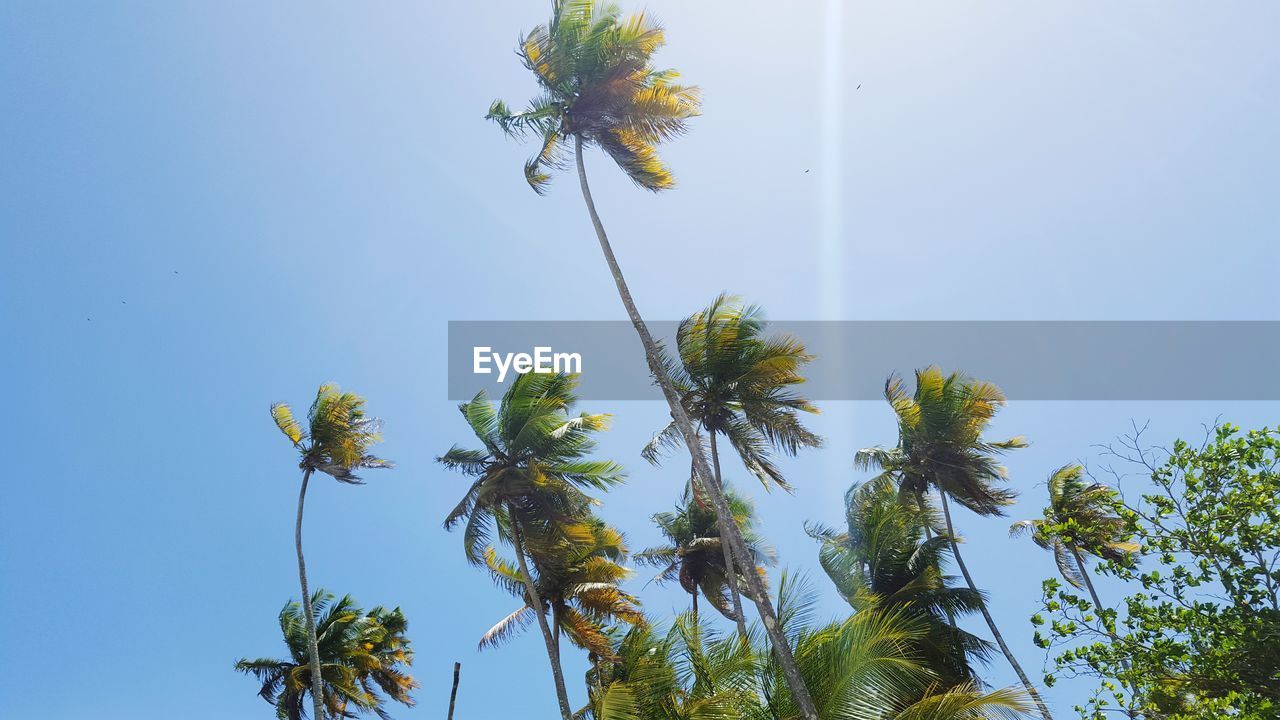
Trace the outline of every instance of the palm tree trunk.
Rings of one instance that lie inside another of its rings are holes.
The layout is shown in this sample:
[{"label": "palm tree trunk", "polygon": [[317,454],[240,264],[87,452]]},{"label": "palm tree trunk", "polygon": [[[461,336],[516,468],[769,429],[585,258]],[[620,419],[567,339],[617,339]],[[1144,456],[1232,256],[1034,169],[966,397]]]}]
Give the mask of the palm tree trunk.
[{"label": "palm tree trunk", "polygon": [[[931,542],[933,537],[933,531],[923,490],[916,492],[917,508],[921,515],[926,541]],[[954,642],[948,649],[957,663],[957,667],[965,667],[967,658],[964,648],[960,643]],[[948,606],[944,610],[949,628],[953,639],[957,638],[958,629],[953,612]]]},{"label": "palm tree trunk", "polygon": [[308,584],[302,542],[302,529],[306,494],[312,470],[309,468],[304,471],[298,501],[295,531],[295,541],[302,598],[307,636],[314,718],[318,720],[324,720],[323,685],[316,624]]},{"label": "palm tree trunk", "polygon": [[[594,205],[587,180],[583,158],[582,138],[578,135],[575,139],[576,163],[582,193],[602,251],[615,283],[619,296],[642,343],[650,371],[660,386],[675,424],[691,456],[697,477],[713,479],[704,484],[720,518],[733,518],[727,502],[718,485],[714,485],[714,476],[704,454],[702,442],[663,368],[657,346],[635,304]],[[746,573],[746,579],[770,642],[772,650],[778,661],[791,694],[804,720],[819,720],[815,706],[800,674],[763,582],[756,573]],[[732,552],[739,557],[751,557],[735,522],[727,522],[725,527]]]},{"label": "palm tree trunk", "polygon": [[[738,574],[730,544],[726,542],[721,542],[733,606],[736,615],[735,619],[740,637],[744,639],[748,638],[745,622],[745,616],[738,586]],[[710,448],[716,484],[723,494],[723,484],[717,446],[716,434],[713,430],[710,434]],[[726,523],[731,522],[736,523],[732,516],[726,519],[717,512],[717,519],[721,536],[727,538]],[[744,567],[743,573],[750,571]],[[748,564],[745,559],[742,564]]]},{"label": "palm tree trunk", "polygon": [[[1052,720],[1052,717],[1039,694],[1008,647],[984,601],[979,602],[979,607],[990,630],[1002,652],[1018,676],[1027,693],[1031,696],[1044,720]],[[957,563],[971,591],[977,595],[979,592],[960,554],[945,492],[940,492],[941,501],[950,545]]]},{"label": "palm tree trunk", "polygon": [[453,720],[456,699],[459,683],[461,663],[456,661],[454,664],[453,678],[448,711],[447,720]]},{"label": "palm tree trunk", "polygon": [[698,591],[696,588],[692,595],[692,618],[694,626],[697,626],[698,622]]},{"label": "palm tree trunk", "polygon": [[509,505],[510,523],[514,548],[523,581],[543,636],[551,666],[558,702],[563,720],[572,720],[573,716],[565,686],[556,639],[552,634],[544,614],[544,606],[529,572],[526,558],[522,533],[516,518],[515,508]]},{"label": "palm tree trunk", "polygon": [[[1088,591],[1094,604],[1095,612],[1100,618],[1103,606],[1089,574],[1083,559],[1078,550],[1074,547],[1070,548],[1081,575],[1084,580]],[[1135,691],[1127,682],[1121,682],[1123,686],[1130,691],[1130,706],[1126,709],[1128,717],[1135,718],[1137,714],[1134,705],[1137,700]],[[1128,660],[1122,657],[1120,661],[1122,668],[1127,672],[1130,668]],[[1116,634],[1108,630],[1108,634],[1114,643],[1119,641]]]}]

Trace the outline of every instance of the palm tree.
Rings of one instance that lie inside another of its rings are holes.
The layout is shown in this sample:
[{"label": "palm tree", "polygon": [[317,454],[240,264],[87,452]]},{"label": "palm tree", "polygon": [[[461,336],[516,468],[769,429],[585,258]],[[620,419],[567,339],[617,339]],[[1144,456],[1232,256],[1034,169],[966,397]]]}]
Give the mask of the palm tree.
[{"label": "palm tree", "polygon": [[541,544],[581,534],[584,514],[593,500],[583,492],[587,489],[605,490],[623,479],[623,469],[614,462],[586,459],[595,445],[591,435],[608,427],[608,414],[568,414],[577,401],[574,391],[578,380],[571,375],[530,373],[518,376],[496,407],[482,391],[459,409],[484,449],[469,450],[454,446],[437,461],[474,478],[463,498],[443,522],[447,530],[464,521],[464,550],[469,563],[481,564],[493,533],[513,546],[522,583],[544,638],[563,720],[573,720],[564,683],[556,640],[547,622],[545,607],[529,566],[530,553],[526,534]]},{"label": "palm tree", "polygon": [[[922,512],[928,511],[927,492],[938,492],[944,519],[947,541],[971,592],[979,592],[960,553],[949,507],[949,499],[983,516],[1004,515],[1004,508],[1013,502],[1017,493],[999,485],[1007,481],[1007,472],[995,457],[1008,450],[1027,446],[1022,437],[992,443],[981,435],[1006,400],[997,386],[954,374],[944,376],[936,365],[917,371],[915,393],[909,395],[898,377],[890,377],[885,386],[885,396],[898,418],[899,441],[895,449],[871,448],[857,452],[855,463],[862,468],[876,467],[897,483],[903,501],[913,503]],[[1045,720],[1052,720],[1049,711],[1005,641],[984,601],[977,605],[997,643]]]},{"label": "palm tree", "polygon": [[[699,621],[698,597],[700,593],[725,617],[738,622],[742,619],[729,600],[729,570],[725,562],[719,523],[715,514],[708,506],[693,499],[692,494],[693,486],[691,482],[674,512],[656,513],[652,519],[667,540],[666,544],[636,553],[632,558],[639,564],[662,569],[655,578],[660,584],[676,580],[692,599],[691,616],[694,623]],[[758,573],[763,573],[762,565],[776,564],[776,554],[754,530],[754,508],[748,499],[739,495],[726,485],[724,490],[734,518],[752,555],[752,564]]]},{"label": "palm tree", "polygon": [[1084,468],[1078,464],[1068,464],[1053,472],[1048,479],[1050,505],[1046,507],[1042,518],[1015,522],[1010,529],[1010,536],[1030,534],[1032,541],[1040,547],[1053,552],[1060,573],[1072,586],[1088,590],[1097,609],[1103,607],[1087,570],[1084,555],[1092,555],[1101,559],[1118,562],[1139,549],[1125,530],[1125,522],[1115,511],[1116,491],[1104,484],[1083,482]]},{"label": "palm tree", "polygon": [[[812,597],[797,589],[797,583],[783,577],[779,604],[784,630],[823,718],[836,720],[975,720],[979,718],[1019,718],[1027,706],[1020,693],[1007,688],[986,693],[972,684],[944,689],[931,685],[932,675],[918,664],[906,648],[921,632],[920,624],[901,615],[876,609],[859,612],[844,620],[821,624],[813,622]],[[616,660],[605,668],[590,706],[594,720],[730,720],[781,720],[796,717],[797,707],[769,650],[744,643],[737,636],[721,637],[683,616],[665,635],[648,625],[637,626],[619,641]]]},{"label": "palm tree", "polygon": [[[407,624],[401,611],[378,607],[366,613],[347,595],[335,603],[332,595],[318,589],[308,603],[320,617],[318,624],[320,640],[318,655],[311,652],[311,643],[301,603],[289,601],[278,615],[281,629],[290,654],[288,659],[242,659],[234,665],[237,671],[254,676],[262,683],[258,695],[275,706],[279,720],[301,720],[305,715],[306,696],[322,696],[330,717],[355,717],[347,712],[352,705],[357,711],[372,711],[385,720],[389,717],[385,709],[386,697],[410,707],[415,703],[409,692],[420,685],[405,671],[412,663],[413,655],[406,637]],[[310,661],[316,657],[320,659],[322,679],[320,685],[314,684]]]},{"label": "palm tree", "polygon": [[[665,42],[663,30],[640,12],[624,20],[616,6],[588,0],[555,0],[550,23],[536,27],[522,41],[518,51],[526,68],[533,72],[542,91],[524,112],[513,112],[501,101],[494,101],[486,115],[510,135],[539,135],[542,149],[525,164],[525,177],[536,192],[544,192],[550,179],[548,170],[566,167],[567,144],[572,139],[580,188],[600,246],[622,302],[643,346],[648,367],[661,389],[676,426],[692,456],[695,474],[710,486],[713,475],[696,430],[664,369],[659,349],[635,303],[594,204],[587,180],[583,156],[584,146],[601,147],[637,185],[655,192],[673,187],[675,179],[656,153],[656,145],[685,131],[687,120],[699,114],[700,100],[698,88],[676,84],[676,71],[653,69],[652,56]],[[798,696],[804,720],[819,720],[787,647],[777,628],[777,618],[761,580],[747,572],[748,584],[794,694]],[[730,552],[747,558],[747,548],[732,522],[726,525]],[[707,487],[719,518],[731,517],[731,511],[719,487]]]},{"label": "palm tree", "polygon": [[754,648],[737,640],[723,641],[686,615],[665,630],[648,623],[637,624],[617,639],[613,660],[600,665],[588,680],[593,689],[588,707],[594,720],[732,720],[757,717],[760,709],[758,685],[758,657]]},{"label": "palm tree", "polygon": [[[798,369],[810,360],[802,343],[788,336],[764,337],[764,314],[757,306],[745,306],[739,298],[721,294],[706,308],[682,322],[677,333],[678,362],[666,361],[666,373],[671,377],[686,412],[708,433],[716,485],[723,485],[717,440],[723,434],[748,469],[768,488],[774,485],[791,489],[770,455],[773,449],[794,455],[801,447],[819,447],[822,440],[799,423],[798,412],[818,413],[817,408],[789,388],[804,381]],[[661,449],[680,445],[680,434],[674,423],[669,423],[641,452],[648,461],[656,463]],[[729,585],[741,636],[746,633],[737,582]],[[726,567],[735,564],[728,543],[723,545]]]},{"label": "palm tree", "polygon": [[947,536],[927,532],[930,525],[941,524],[937,518],[903,505],[891,480],[882,478],[852,487],[845,496],[847,531],[841,532],[819,526],[806,527],[810,535],[821,542],[819,562],[840,593],[856,612],[875,608],[901,612],[904,616],[922,621],[927,630],[921,642],[912,649],[924,666],[934,672],[943,688],[980,682],[971,660],[986,663],[995,646],[955,626],[955,617],[977,612],[983,597],[969,588],[952,586],[952,577],[944,574],[945,553],[949,551]]},{"label": "palm tree", "polygon": [[[545,546],[533,539],[526,549],[532,556],[539,596],[551,615],[551,625],[557,644],[561,633],[575,646],[603,658],[612,657],[612,647],[607,634],[608,625],[619,623],[631,625],[644,621],[637,598],[621,590],[620,585],[631,573],[621,563],[625,561],[626,551],[621,534],[595,517],[582,522],[586,538],[562,539]],[[480,648],[497,647],[528,626],[535,612],[518,567],[498,556],[496,550],[490,546],[485,552],[485,562],[495,583],[523,601],[522,605],[487,631],[480,641]]]},{"label": "palm tree", "polygon": [[302,530],[305,500],[310,478],[315,471],[324,472],[343,484],[362,484],[355,471],[370,468],[391,468],[393,463],[369,454],[369,449],[380,440],[380,422],[365,415],[363,398],[353,393],[341,391],[336,384],[328,383],[321,386],[308,413],[308,427],[304,430],[287,404],[279,403],[271,405],[271,415],[276,424],[299,452],[302,475],[295,525],[295,541],[302,601],[311,656],[312,686],[322,689],[312,695],[316,720],[323,720],[323,690],[314,612],[311,607],[302,542]]},{"label": "palm tree", "polygon": [[[1140,549],[1139,545],[1132,542],[1124,521],[1116,512],[1116,491],[1104,484],[1084,482],[1084,468],[1078,464],[1068,464],[1053,472],[1047,482],[1050,500],[1041,518],[1014,522],[1010,529],[1011,537],[1030,533],[1032,541],[1040,547],[1052,551],[1059,571],[1063,578],[1076,588],[1087,589],[1097,611],[1101,612],[1104,608],[1088,571],[1084,556],[1091,555],[1105,560],[1117,562]],[[1131,705],[1126,712],[1131,717],[1136,717],[1136,711]],[[1122,664],[1127,670],[1128,662],[1122,660]]]}]

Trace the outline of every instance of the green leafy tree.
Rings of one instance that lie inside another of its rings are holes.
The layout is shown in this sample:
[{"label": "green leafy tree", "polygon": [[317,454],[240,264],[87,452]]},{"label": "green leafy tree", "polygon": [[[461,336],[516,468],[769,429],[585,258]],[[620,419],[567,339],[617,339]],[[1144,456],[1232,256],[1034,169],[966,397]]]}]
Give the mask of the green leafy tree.
[{"label": "green leafy tree", "polygon": [[612,659],[598,664],[588,673],[589,702],[585,713],[596,720],[734,720],[750,717],[759,710],[756,652],[745,643],[704,635],[704,628],[685,615],[664,631],[649,623],[637,624],[615,640],[616,646]]},{"label": "green leafy tree", "polygon": [[[311,670],[313,687],[323,688],[314,613],[309,602],[310,596],[302,540],[302,532],[305,500],[310,478],[317,470],[343,483],[358,484],[362,482],[355,471],[363,469],[392,467],[393,463],[370,454],[370,448],[381,440],[379,421],[365,415],[363,398],[353,393],[342,392],[336,384],[325,384],[320,387],[308,414],[308,424],[305,429],[294,417],[288,404],[279,403],[271,405],[271,415],[277,426],[293,444],[300,456],[299,468],[303,471],[295,524],[295,543],[306,628],[312,657]],[[312,695],[316,720],[323,720],[323,689]]]},{"label": "green leafy tree", "polygon": [[[921,512],[928,512],[928,492],[937,491],[945,523],[946,535],[954,557],[971,592],[979,592],[960,553],[948,502],[952,500],[982,516],[1005,515],[1004,508],[1012,503],[1017,494],[1004,486],[1008,474],[996,458],[1007,450],[1027,446],[1021,437],[995,442],[985,439],[982,433],[1006,400],[997,386],[955,374],[945,375],[935,365],[916,372],[916,390],[909,394],[900,379],[892,376],[886,383],[885,396],[898,419],[899,439],[896,448],[872,448],[857,452],[856,463],[862,468],[877,468],[896,483],[904,502],[914,502]],[[1049,710],[1013,654],[984,602],[977,605],[998,645],[1045,720],[1052,720]]]},{"label": "green leafy tree", "polygon": [[[639,564],[661,569],[655,579],[660,583],[675,581],[691,596],[691,613],[694,624],[699,620],[698,598],[700,593],[719,613],[736,622],[740,619],[729,598],[729,570],[726,565],[718,519],[707,503],[694,500],[691,482],[674,511],[655,514],[652,519],[667,540],[666,544],[641,551],[632,558]],[[751,502],[726,486],[725,493],[737,525],[751,553],[751,560],[756,573],[764,574],[763,565],[776,564],[776,554],[754,530],[755,516]]]},{"label": "green leafy tree", "polygon": [[[541,91],[523,112],[513,112],[501,101],[494,101],[487,116],[510,135],[537,135],[542,149],[525,166],[525,177],[536,192],[545,191],[552,170],[567,166],[567,148],[571,142],[580,188],[602,252],[622,302],[642,344],[649,369],[659,386],[684,443],[691,453],[695,475],[706,485],[719,519],[733,516],[720,487],[713,485],[713,473],[696,429],[665,370],[661,353],[635,303],[592,198],[584,163],[584,148],[597,145],[639,186],[654,192],[674,187],[673,175],[657,154],[657,145],[686,131],[687,121],[699,113],[700,100],[698,88],[676,84],[677,72],[653,68],[652,56],[666,42],[662,29],[641,12],[624,19],[616,5],[587,0],[555,0],[549,24],[536,27],[521,41],[518,52],[526,68],[534,74]],[[778,628],[776,614],[761,580],[746,572],[748,584],[805,720],[819,719]],[[730,553],[748,558],[748,549],[733,523],[723,524]]]},{"label": "green leafy tree", "polygon": [[[261,684],[259,695],[274,706],[279,720],[300,720],[305,717],[306,698],[322,697],[327,713],[334,718],[356,717],[358,712],[372,712],[385,720],[390,717],[385,708],[388,698],[410,707],[415,704],[410,692],[420,685],[407,671],[414,658],[406,635],[407,622],[399,608],[389,610],[379,606],[365,613],[348,595],[334,603],[334,597],[319,589],[309,602],[319,617],[319,653],[313,654],[302,604],[291,601],[281,610],[279,621],[289,655],[286,659],[242,659],[234,665],[237,671],[257,677]],[[319,657],[321,670],[321,691],[316,693],[311,667],[312,657]]]},{"label": "green leafy tree", "polygon": [[[708,434],[715,484],[723,485],[717,438],[723,435],[748,469],[767,487],[791,488],[772,459],[774,450],[794,455],[800,448],[821,446],[821,439],[802,425],[798,416],[800,412],[816,413],[818,409],[792,389],[804,381],[798,370],[811,359],[800,341],[785,335],[765,336],[766,323],[759,307],[744,305],[739,298],[722,294],[703,310],[686,319],[679,326],[676,338],[678,361],[666,361],[666,370],[687,414]],[[681,445],[680,429],[672,422],[659,432],[641,453],[648,461],[656,463],[662,449]],[[745,635],[745,619],[736,581],[728,584],[740,633]],[[722,544],[725,565],[732,568],[737,561],[728,544]]]},{"label": "green leafy tree", "polygon": [[821,542],[819,562],[840,593],[855,611],[878,609],[899,612],[924,624],[926,632],[912,651],[945,688],[981,682],[973,662],[987,663],[994,648],[990,643],[957,627],[954,619],[978,611],[983,597],[968,587],[953,586],[953,578],[945,573],[946,556],[949,552],[949,537],[929,532],[941,522],[931,514],[902,504],[897,490],[887,477],[851,487],[846,494],[846,530],[840,532],[820,526],[807,527],[810,535]]},{"label": "green leafy tree", "polygon": [[[1093,592],[1084,598],[1054,578],[1044,582],[1044,611],[1035,617],[1037,644],[1057,652],[1047,683],[1059,677],[1098,677],[1099,689],[1079,709],[1083,717],[1102,718],[1116,706],[1146,719],[1193,720],[1228,717],[1244,720],[1269,720],[1280,715],[1280,506],[1280,428],[1242,432],[1236,426],[1222,425],[1199,447],[1179,439],[1168,452],[1144,446],[1139,429],[1110,452],[1122,461],[1135,464],[1150,478],[1150,485],[1133,498],[1113,493],[1098,501],[1100,513],[1121,519],[1121,524],[1108,523],[1104,538],[1133,538],[1141,552],[1103,555],[1094,570],[1126,586],[1128,594],[1116,609],[1101,606]],[[1042,532],[1088,543],[1072,522],[1059,518]]]},{"label": "green leafy tree", "polygon": [[576,401],[576,377],[563,374],[528,373],[517,377],[496,407],[483,391],[458,408],[484,448],[468,450],[455,446],[437,460],[473,479],[464,496],[443,522],[446,529],[464,523],[463,544],[468,561],[479,566],[494,534],[513,547],[519,574],[546,646],[563,720],[572,719],[556,638],[547,622],[546,608],[530,568],[530,542],[547,544],[584,535],[584,516],[593,501],[584,491],[605,490],[623,480],[623,469],[615,462],[588,459],[595,445],[592,435],[608,428],[608,414],[569,414]]}]

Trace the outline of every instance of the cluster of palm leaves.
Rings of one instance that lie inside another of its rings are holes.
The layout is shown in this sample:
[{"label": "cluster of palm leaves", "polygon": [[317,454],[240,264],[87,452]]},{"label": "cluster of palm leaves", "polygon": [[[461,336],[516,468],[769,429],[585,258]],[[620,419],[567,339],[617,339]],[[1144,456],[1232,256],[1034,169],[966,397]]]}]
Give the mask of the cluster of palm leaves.
[{"label": "cluster of palm leaves", "polygon": [[[574,645],[598,657],[611,657],[612,648],[607,633],[612,626],[621,623],[633,625],[643,621],[637,599],[619,587],[631,574],[621,563],[627,552],[621,534],[594,517],[586,521],[589,537],[561,540],[547,545],[536,542],[525,547],[532,560],[533,582],[550,618],[553,639],[558,643],[561,634]],[[492,547],[486,550],[485,563],[495,584],[522,599],[522,605],[487,631],[480,641],[481,648],[501,645],[529,623],[534,609],[518,566],[499,557]]]},{"label": "cluster of palm leaves", "polygon": [[[633,556],[638,564],[661,568],[654,580],[660,583],[678,582],[682,589],[691,595],[691,614],[694,624],[698,622],[698,597],[703,597],[723,616],[736,622],[743,621],[740,606],[735,607],[730,600],[730,585],[746,585],[737,574],[744,571],[740,563],[732,568],[725,563],[724,545],[715,513],[705,501],[694,499],[696,485],[690,482],[675,510],[655,514],[652,519],[666,540],[666,544],[644,550]],[[726,488],[726,497],[733,514],[733,518],[751,552],[750,565],[745,571],[765,575],[764,565],[776,565],[776,553],[755,530],[754,508],[750,500]]]},{"label": "cluster of palm leaves", "polygon": [[[942,688],[931,671],[912,657],[908,648],[928,633],[923,623],[892,611],[867,609],[842,620],[816,622],[811,590],[784,575],[779,592],[779,609],[782,627],[821,717],[876,720],[999,718],[1020,718],[1027,707],[1019,693],[1009,690],[986,691],[973,682]],[[795,717],[799,711],[772,653],[762,645],[761,632],[752,632],[747,642],[735,634],[725,636],[685,614],[664,631],[652,625],[637,626],[618,639],[615,660],[589,674],[590,700],[586,713],[597,720],[772,720]]]},{"label": "cluster of palm leaves", "polygon": [[931,512],[920,512],[900,501],[898,488],[885,477],[852,487],[846,495],[846,531],[840,532],[818,525],[808,527],[810,534],[821,542],[819,562],[839,592],[855,611],[874,609],[893,611],[918,621],[926,631],[912,651],[936,675],[938,682],[947,687],[979,682],[978,665],[988,664],[993,647],[990,643],[958,627],[956,620],[977,612],[983,595],[967,587],[954,585],[955,578],[945,573],[950,539],[938,530],[940,520]]},{"label": "cluster of palm leaves", "polygon": [[[321,697],[324,710],[333,718],[353,717],[353,711],[371,711],[386,719],[385,702],[390,699],[410,706],[414,704],[410,693],[419,683],[404,671],[412,662],[413,654],[406,637],[407,623],[399,608],[389,610],[379,606],[364,612],[349,595],[336,601],[331,594],[319,589],[309,600],[317,619],[318,654],[312,655],[310,637],[301,604],[290,601],[280,612],[279,622],[289,654],[287,659],[242,659],[234,665],[237,671],[255,676],[262,683],[258,695],[275,706],[279,720],[299,720],[305,716],[305,697]],[[320,664],[322,693],[312,693],[311,664],[314,658]]]}]

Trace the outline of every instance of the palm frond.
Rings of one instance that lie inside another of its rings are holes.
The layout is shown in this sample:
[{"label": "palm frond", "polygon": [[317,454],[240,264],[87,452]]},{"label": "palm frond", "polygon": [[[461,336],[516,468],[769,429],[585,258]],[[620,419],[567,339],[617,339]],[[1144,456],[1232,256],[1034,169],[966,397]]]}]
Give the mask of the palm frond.
[{"label": "palm frond", "polygon": [[294,417],[290,406],[285,403],[276,403],[271,406],[271,415],[276,425],[287,438],[296,446],[300,445],[305,436],[302,426]]},{"label": "palm frond", "polygon": [[527,628],[536,619],[533,610],[527,605],[523,605],[505,617],[488,630],[482,637],[478,644],[478,649],[495,648],[503,644]]}]

